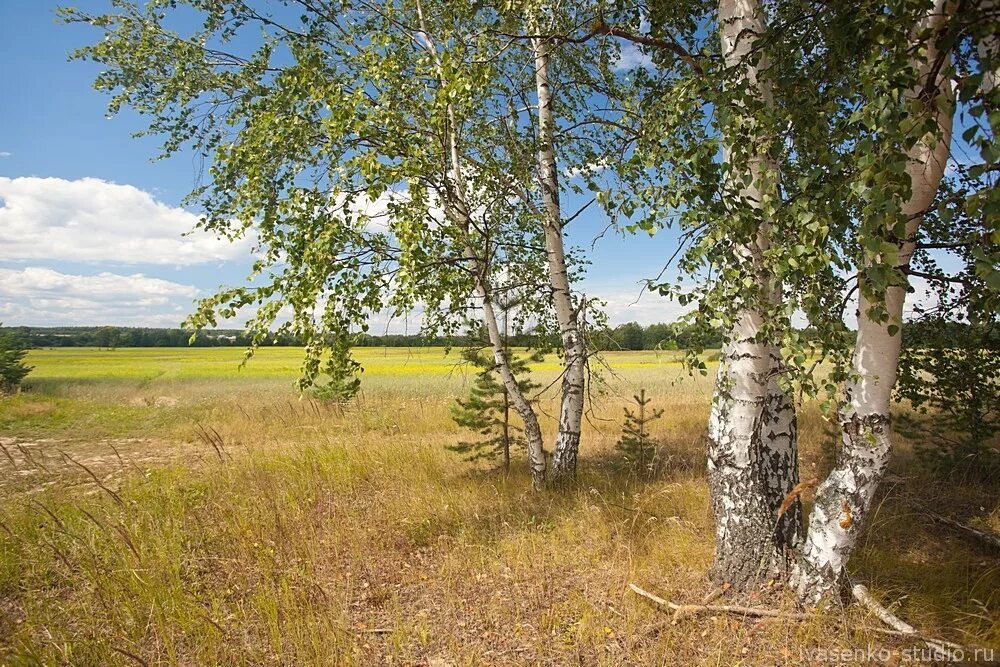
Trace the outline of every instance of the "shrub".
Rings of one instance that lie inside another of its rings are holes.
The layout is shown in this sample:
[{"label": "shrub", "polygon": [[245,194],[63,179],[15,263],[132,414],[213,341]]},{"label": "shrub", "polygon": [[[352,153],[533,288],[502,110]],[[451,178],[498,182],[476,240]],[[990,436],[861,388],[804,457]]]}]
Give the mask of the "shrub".
[{"label": "shrub", "polygon": [[22,362],[28,350],[17,335],[9,331],[0,331],[0,393],[12,393],[18,390],[22,381],[30,372],[33,368]]}]

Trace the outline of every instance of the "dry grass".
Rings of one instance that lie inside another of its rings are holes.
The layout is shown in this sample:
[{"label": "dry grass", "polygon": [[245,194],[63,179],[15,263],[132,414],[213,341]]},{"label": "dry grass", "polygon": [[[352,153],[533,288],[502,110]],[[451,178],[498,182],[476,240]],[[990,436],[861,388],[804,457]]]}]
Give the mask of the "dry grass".
[{"label": "dry grass", "polygon": [[[720,664],[733,665],[814,664],[807,650],[818,648],[903,649],[912,645],[867,629],[879,624],[857,609],[835,610],[809,622],[753,621],[724,616],[689,618],[677,624],[626,590],[630,580],[677,602],[698,602],[713,589],[703,577],[713,548],[701,448],[711,386],[705,378],[683,380],[679,365],[651,354],[611,355],[613,373],[588,422],[578,485],[534,494],[520,468],[509,478],[463,462],[443,447],[460,436],[448,417],[448,406],[467,380],[435,353],[369,352],[365,394],[346,408],[296,399],[290,388],[295,351],[269,350],[262,372],[231,373],[234,351],[172,351],[163,359],[120,351],[79,353],[118,362],[107,375],[53,355],[32,359],[39,367],[33,391],[0,404],[8,458],[0,453],[5,478],[0,547],[0,659],[5,664],[349,665],[388,664]],[[869,534],[852,566],[856,575],[921,631],[975,646],[1000,646],[1000,568],[994,555],[920,516],[913,502],[933,503],[940,513],[996,521],[996,490],[938,482],[918,473],[904,443]],[[613,449],[625,400],[641,385],[667,413],[654,428],[665,464],[655,479],[638,477],[620,465]],[[805,406],[800,421],[807,466],[821,472],[830,462],[831,438],[815,406]]]}]

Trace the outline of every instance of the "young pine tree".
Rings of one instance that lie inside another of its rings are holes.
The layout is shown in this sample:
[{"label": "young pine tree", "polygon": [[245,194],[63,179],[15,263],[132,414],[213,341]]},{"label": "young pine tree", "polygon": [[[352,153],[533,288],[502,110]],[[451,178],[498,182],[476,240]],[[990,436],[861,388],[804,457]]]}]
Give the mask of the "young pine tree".
[{"label": "young pine tree", "polygon": [[621,438],[615,447],[623,453],[627,462],[638,470],[651,473],[654,468],[656,457],[656,444],[651,438],[649,432],[649,424],[663,415],[663,410],[653,410],[647,407],[652,399],[646,397],[645,390],[641,389],[639,394],[633,397],[637,408],[635,412],[625,407],[625,414],[626,418]]},{"label": "young pine tree", "polygon": [[0,331],[0,395],[15,392],[23,379],[33,369],[22,361],[27,353],[27,349],[19,337],[11,331]]},{"label": "young pine tree", "polygon": [[[521,427],[511,421],[513,412],[510,399],[503,385],[498,379],[495,359],[479,349],[471,348],[463,351],[463,358],[479,370],[475,381],[465,399],[456,399],[456,404],[452,406],[452,417],[456,424],[476,432],[480,437],[473,441],[461,441],[446,448],[464,455],[467,461],[501,458],[505,475],[510,469],[510,451],[513,445],[524,445]],[[542,356],[539,351],[525,357],[517,357],[508,351],[511,369],[517,380],[522,393],[527,394],[540,386],[528,378],[530,363],[540,362]]]}]

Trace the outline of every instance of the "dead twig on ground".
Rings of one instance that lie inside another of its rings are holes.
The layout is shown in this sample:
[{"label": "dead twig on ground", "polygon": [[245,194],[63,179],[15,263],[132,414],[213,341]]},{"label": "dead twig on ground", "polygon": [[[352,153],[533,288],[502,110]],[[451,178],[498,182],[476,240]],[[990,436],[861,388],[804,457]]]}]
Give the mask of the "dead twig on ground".
[{"label": "dead twig on ground", "polygon": [[702,604],[706,605],[714,601],[723,595],[731,586],[728,582],[720,587],[707,594],[702,600]]},{"label": "dead twig on ground", "polygon": [[963,533],[967,536],[974,538],[982,543],[995,549],[1000,550],[1000,535],[973,527],[969,525],[956,520],[936,513],[922,506],[919,508],[930,517],[934,521],[953,528]]},{"label": "dead twig on ground", "polygon": [[934,638],[924,636],[911,626],[895,615],[875,599],[864,585],[857,584],[852,587],[852,595],[859,603],[870,611],[891,628],[893,632],[884,632],[888,634],[913,637],[922,641],[943,659],[952,660],[954,651],[958,651],[965,655],[967,649],[961,645]]},{"label": "dead twig on ground", "polygon": [[816,614],[789,612],[772,609],[734,605],[686,604],[677,604],[659,597],[630,582],[629,586],[632,591],[650,600],[660,606],[669,608],[674,611],[672,623],[676,624],[684,615],[691,615],[699,613],[723,613],[762,618],[778,618],[796,620],[803,620],[814,618]]}]

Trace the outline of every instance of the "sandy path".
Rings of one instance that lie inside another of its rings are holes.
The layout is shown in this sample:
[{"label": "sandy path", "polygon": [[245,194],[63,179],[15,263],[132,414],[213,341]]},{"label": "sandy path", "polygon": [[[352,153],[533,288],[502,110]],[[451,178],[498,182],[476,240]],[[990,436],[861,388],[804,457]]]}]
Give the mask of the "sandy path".
[{"label": "sandy path", "polygon": [[32,439],[28,438],[0,437],[0,499],[8,499],[18,496],[31,495],[53,486],[64,488],[85,487],[84,493],[99,492],[99,483],[115,489],[126,476],[145,475],[152,468],[182,460],[186,463],[199,461],[212,452],[199,443],[140,438],[108,438],[97,440],[82,440],[47,438]]}]

